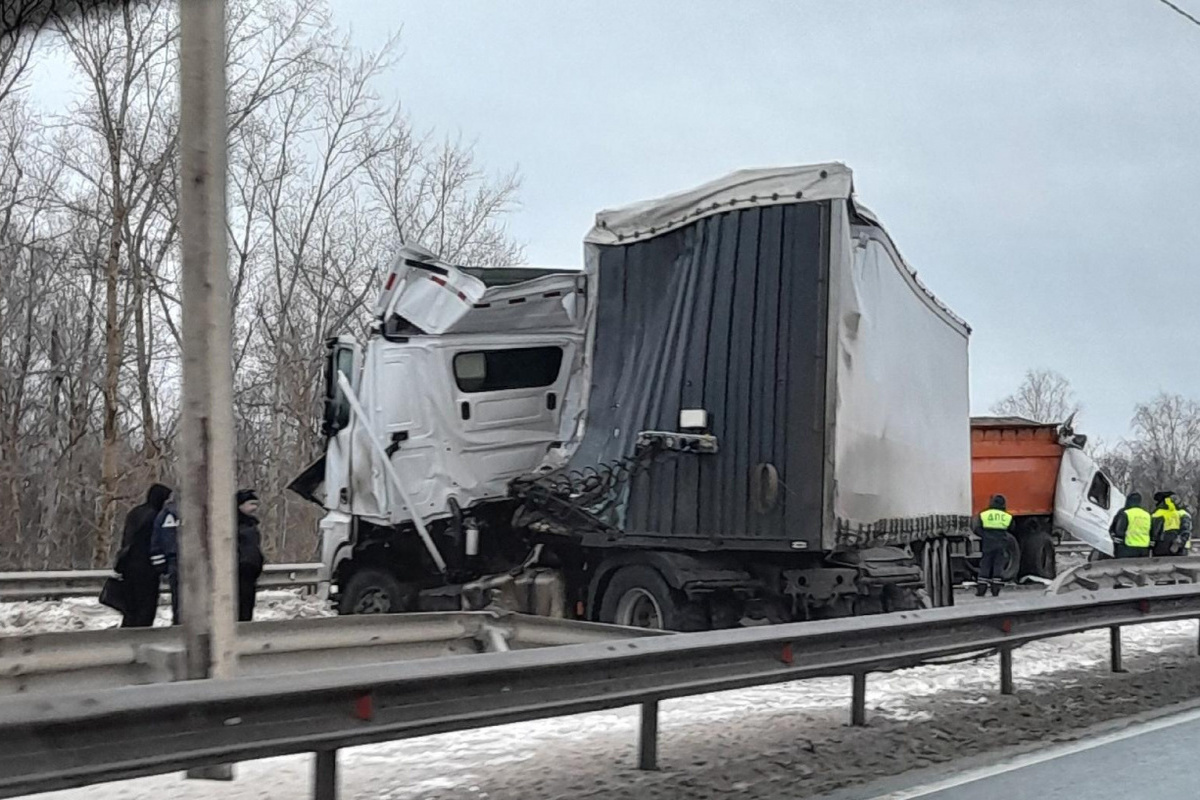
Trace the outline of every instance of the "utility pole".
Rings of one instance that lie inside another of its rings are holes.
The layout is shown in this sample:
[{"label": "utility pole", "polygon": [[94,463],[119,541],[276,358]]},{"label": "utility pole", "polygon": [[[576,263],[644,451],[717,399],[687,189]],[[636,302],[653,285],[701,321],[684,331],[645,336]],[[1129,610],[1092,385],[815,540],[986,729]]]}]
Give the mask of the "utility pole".
[{"label": "utility pole", "polygon": [[180,124],[181,177],[179,190],[183,284],[183,403],[180,484],[182,495],[179,559],[181,571],[181,612],[185,636],[187,679],[232,677],[236,670],[234,515],[235,473],[230,319],[225,206],[226,166],[225,0],[184,0],[179,4],[181,33]]}]

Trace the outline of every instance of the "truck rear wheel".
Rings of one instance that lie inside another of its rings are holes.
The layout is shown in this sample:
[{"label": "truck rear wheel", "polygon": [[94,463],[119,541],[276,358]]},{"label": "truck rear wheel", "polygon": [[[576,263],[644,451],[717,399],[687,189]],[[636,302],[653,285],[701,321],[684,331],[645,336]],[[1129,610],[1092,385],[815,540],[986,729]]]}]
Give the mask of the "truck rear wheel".
[{"label": "truck rear wheel", "polygon": [[600,621],[632,627],[668,630],[681,630],[683,604],[677,600],[675,594],[658,571],[650,567],[638,565],[631,565],[620,568],[611,579],[603,594],[600,609]]},{"label": "truck rear wheel", "polygon": [[1012,582],[1016,580],[1021,570],[1022,555],[1020,545],[1015,537],[1010,533],[1006,533],[1005,537],[1002,563],[1001,579],[1005,582]]},{"label": "truck rear wheel", "polygon": [[408,596],[399,580],[394,576],[384,570],[375,568],[364,568],[355,571],[341,590],[338,605],[338,612],[343,615],[356,614],[397,613],[407,610]]},{"label": "truck rear wheel", "polygon": [[1046,531],[1039,529],[1028,532],[1020,541],[1020,574],[1025,575],[1031,575],[1047,579],[1053,579],[1056,575],[1055,550],[1053,539]]}]

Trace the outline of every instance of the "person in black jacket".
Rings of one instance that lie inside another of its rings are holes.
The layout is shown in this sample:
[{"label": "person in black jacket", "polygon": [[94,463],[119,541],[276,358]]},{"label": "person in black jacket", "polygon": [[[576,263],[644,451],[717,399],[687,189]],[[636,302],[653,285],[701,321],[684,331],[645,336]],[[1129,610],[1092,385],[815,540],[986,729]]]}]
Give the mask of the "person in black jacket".
[{"label": "person in black jacket", "polygon": [[167,486],[155,483],[149,489],[144,503],[133,508],[126,516],[120,550],[115,565],[115,571],[121,575],[125,593],[125,608],[121,627],[149,627],[153,625],[157,610],[160,584],[159,571],[151,564],[151,544],[155,520],[172,492]]},{"label": "person in black jacket", "polygon": [[263,569],[264,559],[261,544],[259,521],[255,515],[259,505],[257,494],[252,490],[244,489],[237,492],[237,550],[238,580],[238,621],[252,621],[256,597],[257,581]]}]

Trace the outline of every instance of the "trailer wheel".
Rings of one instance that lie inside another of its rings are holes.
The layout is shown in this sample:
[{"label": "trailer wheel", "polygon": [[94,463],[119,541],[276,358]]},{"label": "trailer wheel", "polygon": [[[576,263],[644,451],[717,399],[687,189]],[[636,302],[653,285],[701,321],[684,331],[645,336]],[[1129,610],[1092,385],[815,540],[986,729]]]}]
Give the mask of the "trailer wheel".
[{"label": "trailer wheel", "polygon": [[407,606],[408,596],[399,580],[388,572],[375,568],[363,568],[353,573],[340,594],[338,609],[340,615],[359,614],[398,613],[406,610]]},{"label": "trailer wheel", "polygon": [[1022,558],[1021,547],[1016,538],[1010,533],[1005,533],[1001,578],[1005,582],[1012,582],[1016,580],[1020,572]]},{"label": "trailer wheel", "polygon": [[659,571],[646,566],[632,565],[618,569],[605,589],[600,608],[600,621],[633,627],[667,630],[680,630],[682,620],[681,605]]},{"label": "trailer wheel", "polygon": [[1020,542],[1020,571],[1022,575],[1032,575],[1047,579],[1053,579],[1056,575],[1055,549],[1052,537],[1045,530],[1037,529],[1027,533]]}]

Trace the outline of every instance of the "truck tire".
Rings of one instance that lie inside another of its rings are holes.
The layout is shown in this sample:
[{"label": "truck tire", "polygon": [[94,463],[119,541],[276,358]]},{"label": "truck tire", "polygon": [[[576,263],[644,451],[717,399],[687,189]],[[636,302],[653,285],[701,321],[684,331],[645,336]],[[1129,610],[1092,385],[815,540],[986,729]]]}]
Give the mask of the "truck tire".
[{"label": "truck tire", "polygon": [[1011,533],[1006,533],[1005,538],[1001,577],[1004,582],[1012,582],[1017,579],[1021,571],[1022,553],[1020,544]]},{"label": "truck tire", "polygon": [[624,626],[668,630],[681,630],[683,621],[682,606],[660,573],[651,567],[639,565],[629,565],[621,568],[614,574],[604,591],[600,606],[600,621]]},{"label": "truck tire", "polygon": [[340,593],[337,612],[342,615],[359,614],[398,613],[407,610],[408,594],[398,579],[386,571],[376,568],[363,568],[354,572]]},{"label": "truck tire", "polygon": [[1056,575],[1055,550],[1054,543],[1050,534],[1040,529],[1028,532],[1020,541],[1020,575],[1031,575],[1046,579],[1053,579]]}]

